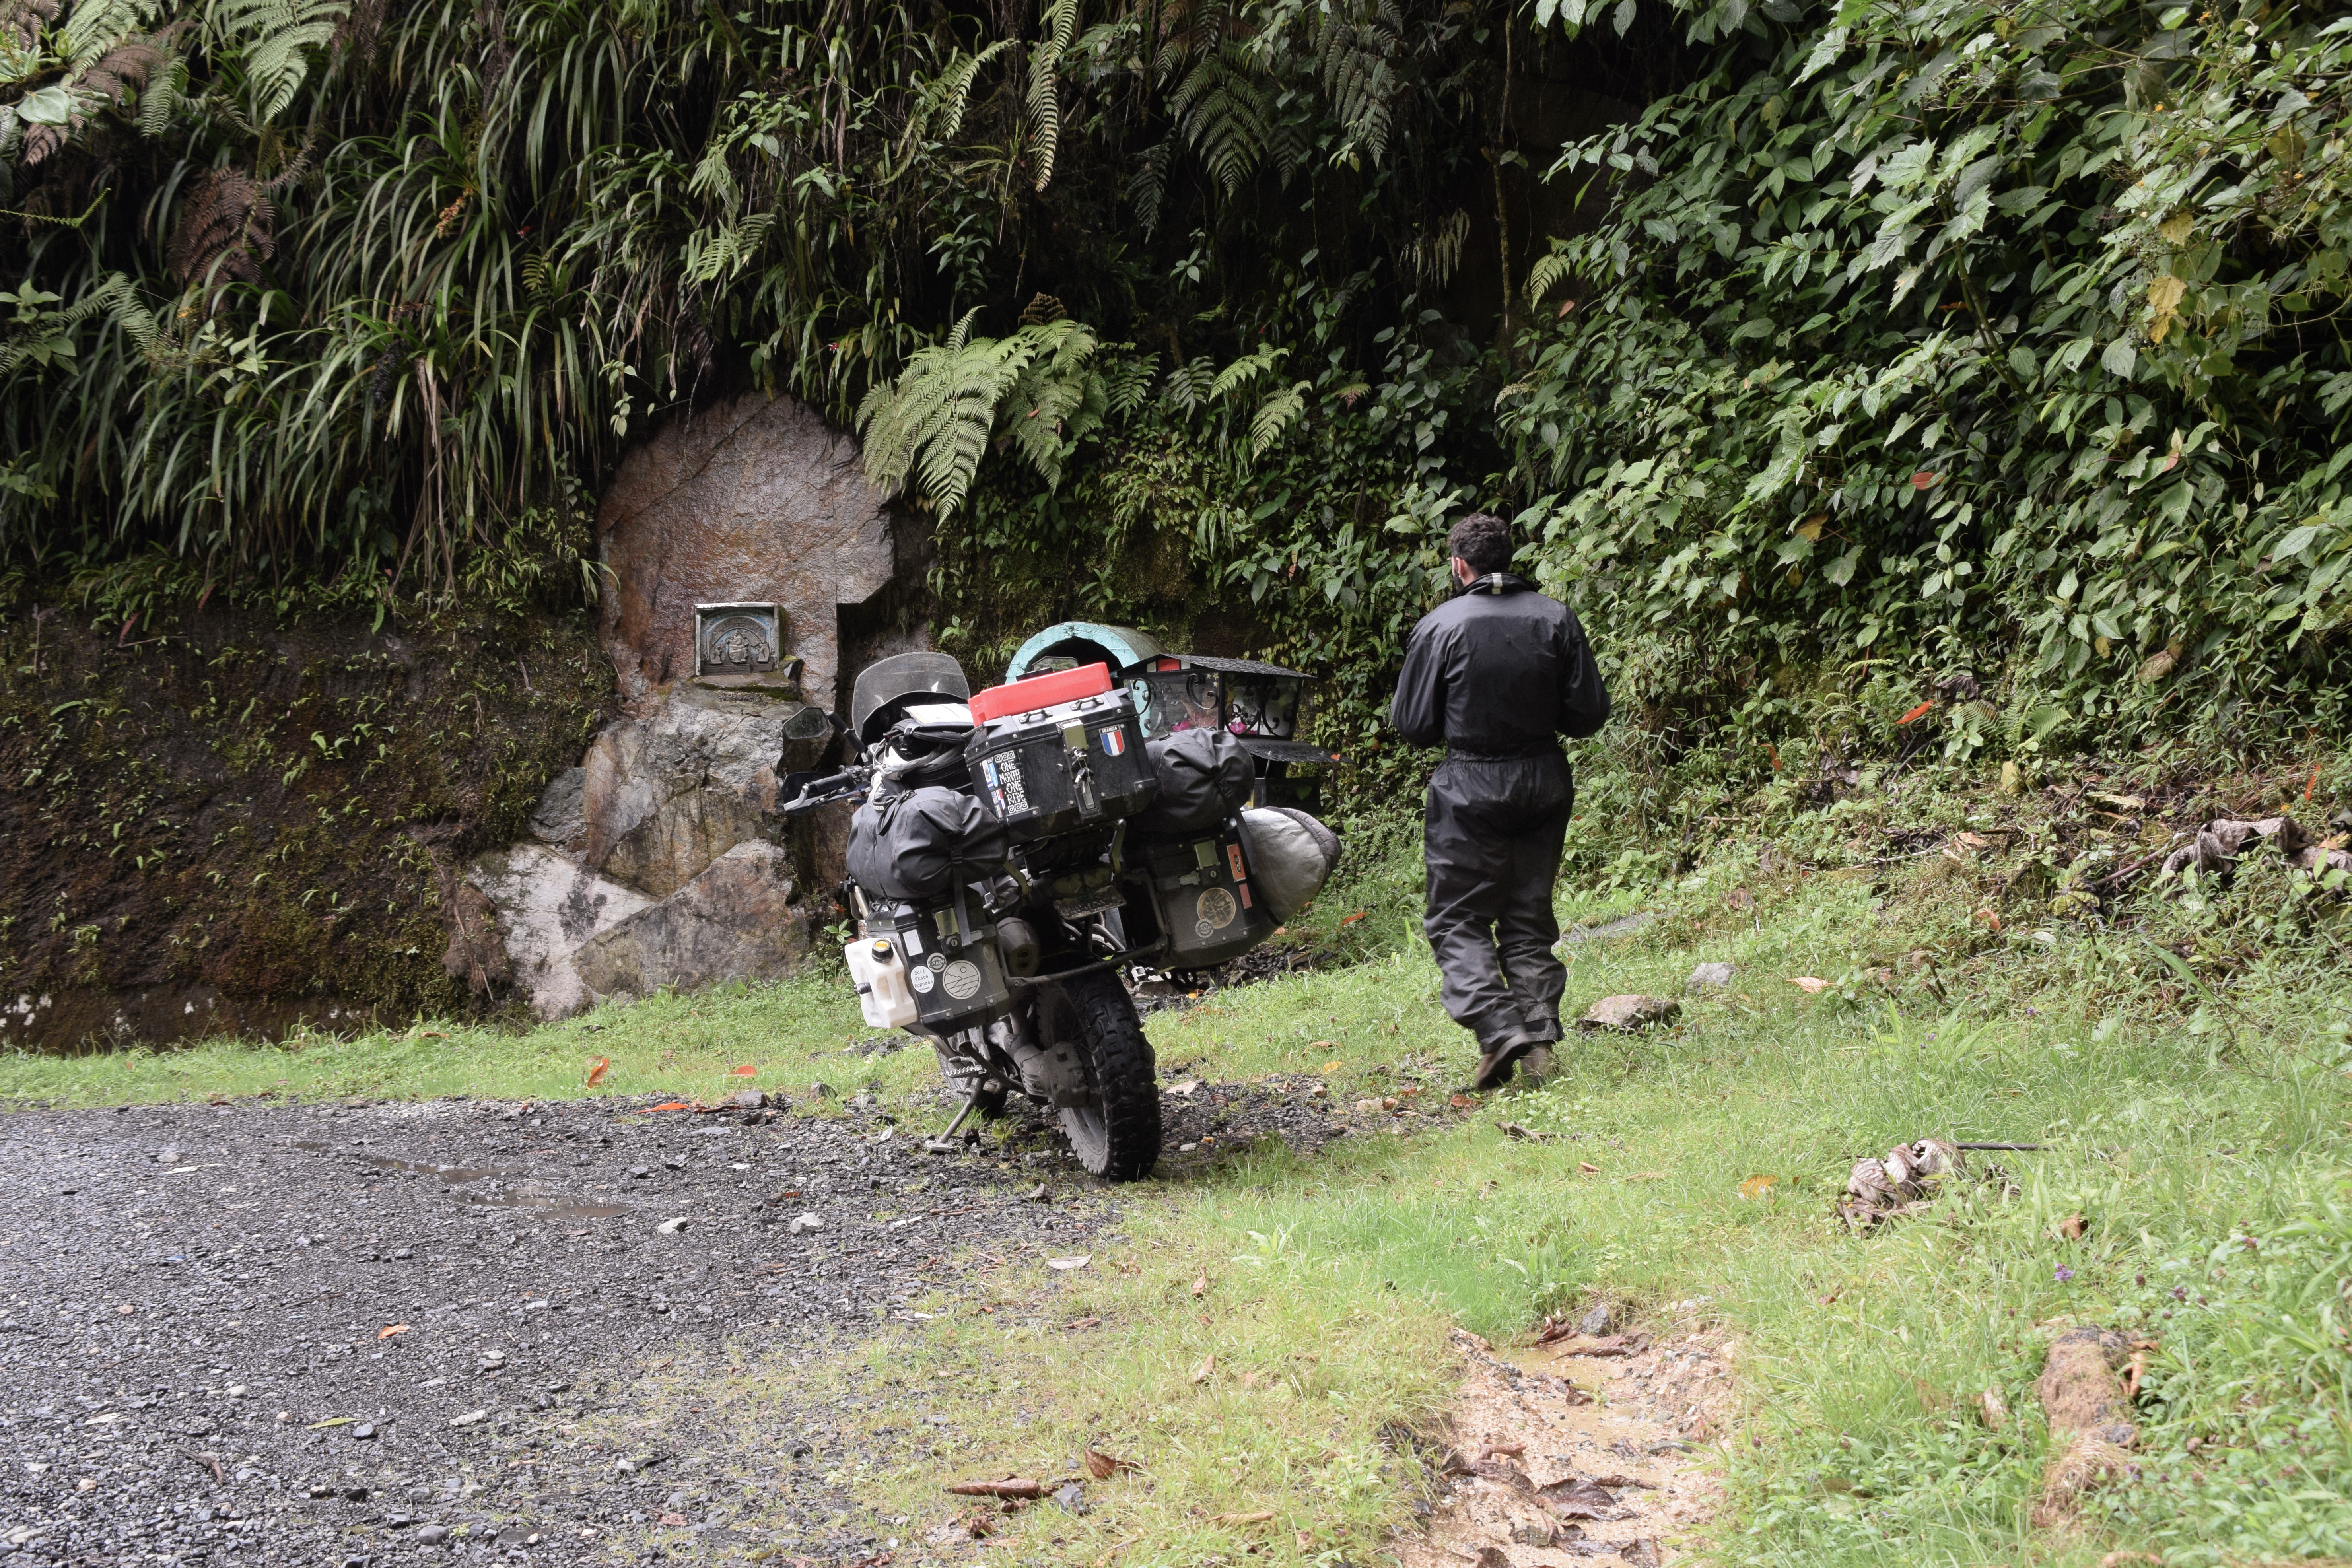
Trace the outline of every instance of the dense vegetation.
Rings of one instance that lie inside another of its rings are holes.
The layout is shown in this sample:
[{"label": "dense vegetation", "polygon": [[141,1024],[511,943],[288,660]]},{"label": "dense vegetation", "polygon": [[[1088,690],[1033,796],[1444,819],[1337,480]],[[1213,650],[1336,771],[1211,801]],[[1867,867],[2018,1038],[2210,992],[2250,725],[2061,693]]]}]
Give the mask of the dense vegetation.
[{"label": "dense vegetation", "polygon": [[1757,770],[1804,726],[1887,740],[1906,711],[1956,755],[2132,742],[2167,730],[2259,744],[2252,715],[2340,732],[2352,595],[2346,130],[2352,26],[2311,5],[2151,8],[2114,0],[1709,5],[1217,0],[998,12],[834,0],[457,5],[390,0],[18,0],[0,55],[11,321],[0,353],[0,558],[26,571],[170,556],[124,569],[185,586],[300,574],[443,591],[478,553],[563,555],[618,448],[665,407],[744,386],[793,392],[866,430],[870,465],[940,519],[941,625],[983,665],[1045,605],[1147,617],[1239,614],[1256,645],[1340,673],[1342,723],[1369,726],[1377,677],[1430,595],[1444,521],[1475,503],[1521,518],[1533,572],[1572,587],[1664,759],[1713,737]]}]

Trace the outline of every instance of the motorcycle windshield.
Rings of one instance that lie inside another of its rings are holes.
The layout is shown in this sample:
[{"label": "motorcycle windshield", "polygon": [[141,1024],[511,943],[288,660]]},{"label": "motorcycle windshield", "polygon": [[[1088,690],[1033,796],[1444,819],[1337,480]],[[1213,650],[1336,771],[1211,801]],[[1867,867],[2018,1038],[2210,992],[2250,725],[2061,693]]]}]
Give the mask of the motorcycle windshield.
[{"label": "motorcycle windshield", "polygon": [[[889,721],[889,712],[909,697],[934,696],[961,703],[970,700],[970,684],[957,661],[950,656],[934,651],[899,654],[876,662],[860,672],[854,683],[850,710],[851,726],[862,741],[871,743]],[[877,729],[868,726],[878,716],[884,721]]]}]

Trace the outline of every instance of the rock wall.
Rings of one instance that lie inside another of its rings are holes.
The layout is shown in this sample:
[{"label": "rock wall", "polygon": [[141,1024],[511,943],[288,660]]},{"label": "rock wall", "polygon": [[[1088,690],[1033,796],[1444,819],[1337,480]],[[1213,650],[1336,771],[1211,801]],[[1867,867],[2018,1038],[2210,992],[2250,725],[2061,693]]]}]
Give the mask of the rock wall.
[{"label": "rock wall", "polygon": [[[887,652],[928,646],[919,530],[865,483],[855,443],[793,400],[741,397],[670,422],[624,459],[599,511],[602,554],[613,575],[600,631],[624,700],[624,714],[593,739],[579,766],[555,778],[530,818],[532,840],[478,858],[468,880],[494,915],[457,963],[487,973],[503,969],[540,1017],[563,1016],[602,998],[782,975],[802,961],[839,870],[841,823],[828,820],[789,830],[775,814],[782,775],[817,765],[834,748],[832,732],[788,741],[784,728],[804,711],[836,712],[847,697],[844,670]],[[783,609],[783,651],[800,664],[767,676],[696,674],[696,605],[773,602]]]},{"label": "rock wall", "polygon": [[803,692],[830,711],[838,700],[842,609],[865,605],[891,587],[904,568],[898,519],[865,479],[855,440],[796,400],[751,395],[672,419],[625,458],[603,499],[597,519],[603,558],[615,579],[604,618],[604,637],[625,700],[639,712],[656,703],[660,688],[694,674],[694,607],[698,603],[773,602],[785,612],[784,651],[804,661]]},{"label": "rock wall", "polygon": [[474,947],[498,914],[462,878],[475,855],[520,836],[551,775],[566,767],[614,712],[613,679],[586,615],[336,615],[320,611],[298,619],[219,604],[94,628],[79,595],[62,584],[10,587],[0,576],[0,1047],[46,1049],[228,1033],[277,1037],[299,1023],[333,1028],[498,1008],[510,994],[511,974],[495,941],[477,963]]}]

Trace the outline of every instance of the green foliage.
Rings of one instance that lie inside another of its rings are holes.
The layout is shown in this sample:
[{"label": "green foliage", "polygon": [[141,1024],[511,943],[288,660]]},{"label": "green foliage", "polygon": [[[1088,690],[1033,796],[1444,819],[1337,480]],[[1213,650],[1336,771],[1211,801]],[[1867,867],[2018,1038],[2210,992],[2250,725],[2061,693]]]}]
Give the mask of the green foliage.
[{"label": "green foliage", "polygon": [[[1011,446],[1050,490],[1086,433],[1140,396],[1151,363],[1096,351],[1122,335],[1246,353],[1234,328],[1200,314],[1199,287],[1250,293],[1265,263],[1300,247],[1267,239],[1257,217],[1277,195],[1288,214],[1378,212],[1349,237],[1360,265],[1410,243],[1475,113],[1461,75],[1492,25],[1424,1],[1409,19],[1392,2],[1338,28],[1292,3],[1086,16],[1073,0],[1000,16],[765,0],[737,10],[549,0],[487,10],[435,0],[27,0],[0,29],[0,199],[19,223],[0,243],[17,319],[0,333],[0,427],[16,458],[0,494],[0,553],[36,561],[164,547],[227,574],[358,570],[443,588],[510,525],[558,503],[572,475],[593,488],[648,419],[700,395],[751,389],[799,394],[839,420],[884,417],[880,472],[919,479],[950,512],[982,454],[982,416],[1006,415]],[[1303,416],[1302,400],[1273,395],[1257,431],[1261,451]],[[1066,311],[1004,318],[1042,287],[1073,301]],[[1388,155],[1404,123],[1438,132],[1412,160]],[[1139,153],[1153,184],[1124,194]]]},{"label": "green foliage", "polygon": [[2063,719],[2142,726],[2168,706],[2221,729],[2247,703],[2294,708],[2334,730],[2352,658],[2351,366],[2341,329],[2352,225],[2350,24],[2307,6],[2164,10],[2092,0],[2004,6],[1938,0],[1911,8],[1854,3],[1818,23],[1735,37],[1701,82],[1652,104],[1637,121],[1565,149],[1553,177],[1602,182],[1618,201],[1607,224],[1554,246],[1528,279],[1530,303],[1567,296],[1528,343],[1536,363],[1498,401],[1515,447],[1537,569],[1609,629],[1656,637],[1699,686],[1742,686],[1827,658],[1888,658],[1925,698],[1937,677],[2011,678],[2000,710],[1945,702],[1937,716],[1962,752]]}]

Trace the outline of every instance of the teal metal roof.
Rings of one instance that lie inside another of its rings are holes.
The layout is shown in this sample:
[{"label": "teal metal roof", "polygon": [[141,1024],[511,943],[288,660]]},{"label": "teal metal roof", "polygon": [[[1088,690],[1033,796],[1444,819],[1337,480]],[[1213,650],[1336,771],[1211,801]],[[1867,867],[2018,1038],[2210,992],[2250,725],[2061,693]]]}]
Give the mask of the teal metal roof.
[{"label": "teal metal roof", "polygon": [[1016,652],[1007,668],[1006,679],[1014,681],[1028,674],[1038,660],[1049,657],[1081,657],[1082,663],[1106,658],[1115,677],[1123,676],[1140,663],[1166,653],[1158,640],[1136,628],[1080,621],[1066,621],[1045,627],[1026,640]]}]

